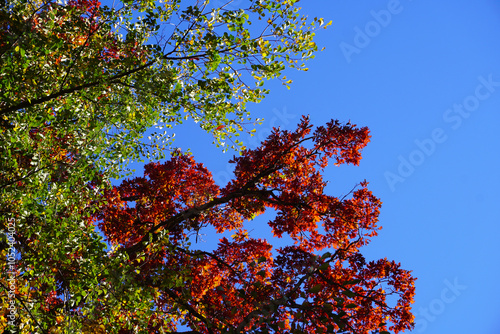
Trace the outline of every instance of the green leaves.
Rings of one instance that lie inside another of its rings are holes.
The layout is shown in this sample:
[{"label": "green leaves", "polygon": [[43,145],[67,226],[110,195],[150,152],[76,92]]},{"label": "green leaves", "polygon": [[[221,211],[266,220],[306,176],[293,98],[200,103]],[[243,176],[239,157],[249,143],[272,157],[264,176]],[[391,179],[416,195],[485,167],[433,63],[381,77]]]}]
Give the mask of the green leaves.
[{"label": "green leaves", "polygon": [[342,294],[352,298],[356,296],[356,294],[349,290],[345,289],[346,290],[342,290]]},{"label": "green leaves", "polygon": [[322,290],[323,286],[322,284],[316,284],[316,285],[309,289],[309,293],[311,293],[315,294]]},{"label": "green leaves", "polygon": [[[212,135],[215,143],[225,149],[239,150],[244,146],[236,137],[251,120],[246,103],[259,103],[269,92],[260,88],[266,80],[278,78],[287,86],[291,81],[281,75],[286,68],[303,69],[303,64],[317,48],[311,41],[315,27],[299,14],[294,1],[250,1],[248,8],[229,10],[173,0],[160,3],[151,0],[123,1],[111,9],[94,0],[73,0],[62,3],[9,1],[0,8],[0,198],[1,218],[17,218],[20,257],[19,268],[30,280],[23,283],[23,297],[33,300],[32,319],[25,312],[23,322],[55,331],[63,325],[74,324],[74,331],[101,332],[104,325],[111,331],[120,328],[147,328],[159,288],[175,289],[186,285],[188,268],[172,272],[162,268],[146,269],[156,271],[149,285],[138,282],[143,272],[134,261],[143,265],[152,259],[143,257],[129,259],[114,248],[120,239],[134,238],[123,231],[111,245],[96,232],[94,216],[107,201],[103,196],[112,181],[130,174],[128,166],[133,161],[165,159],[174,138],[171,128],[191,118]],[[270,256],[257,256],[258,276],[263,281],[269,277]],[[147,247],[155,248],[157,255],[175,251],[151,238]],[[268,288],[258,280],[252,288],[260,291]],[[155,126],[169,128],[168,132],[151,130]],[[151,131],[150,140],[143,139],[145,131]],[[71,309],[65,314],[60,304]],[[70,317],[76,312],[81,312],[82,317]],[[255,290],[249,294],[259,296]]]}]

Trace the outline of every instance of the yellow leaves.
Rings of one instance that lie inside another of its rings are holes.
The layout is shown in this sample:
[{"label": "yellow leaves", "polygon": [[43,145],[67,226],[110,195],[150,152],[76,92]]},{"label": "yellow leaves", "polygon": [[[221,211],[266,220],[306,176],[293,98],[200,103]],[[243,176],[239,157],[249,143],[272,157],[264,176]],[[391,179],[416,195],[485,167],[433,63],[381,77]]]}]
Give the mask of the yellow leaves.
[{"label": "yellow leaves", "polygon": [[245,230],[238,230],[235,234],[231,235],[231,238],[237,242],[240,242],[245,240],[249,238],[248,232]]},{"label": "yellow leaves", "polygon": [[40,0],[34,0],[26,3],[27,7],[29,10],[34,12],[38,11],[41,7],[46,6],[46,4],[44,1]]},{"label": "yellow leaves", "polygon": [[261,38],[257,41],[257,42],[259,46],[261,49],[261,50],[268,47],[270,43],[270,42]]},{"label": "yellow leaves", "polygon": [[94,322],[86,321],[83,326],[82,333],[85,334],[105,334],[106,332],[105,326],[96,322]]},{"label": "yellow leaves", "polygon": [[81,46],[85,43],[86,39],[86,36],[82,36],[80,35],[76,37],[72,40],[76,45]]},{"label": "yellow leaves", "polygon": [[332,24],[332,23],[331,19],[325,26],[324,23],[324,19],[322,18],[314,18],[314,21],[317,21],[319,23],[320,27],[326,28]]},{"label": "yellow leaves", "polygon": [[[6,317],[4,315],[0,315],[0,329],[4,330],[7,326],[8,321]],[[6,309],[5,305],[3,306],[1,307]]]}]

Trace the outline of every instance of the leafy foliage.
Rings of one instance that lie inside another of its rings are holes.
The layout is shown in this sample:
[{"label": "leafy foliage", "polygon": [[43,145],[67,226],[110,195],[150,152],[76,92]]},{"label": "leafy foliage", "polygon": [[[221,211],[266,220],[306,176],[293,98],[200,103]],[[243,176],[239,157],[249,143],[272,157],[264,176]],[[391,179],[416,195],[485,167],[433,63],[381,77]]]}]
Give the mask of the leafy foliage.
[{"label": "leafy foliage", "polygon": [[[150,141],[143,140],[143,134],[154,125],[172,127],[190,118],[212,133],[216,142],[225,145],[230,136],[242,130],[249,117],[245,109],[246,102],[259,102],[268,92],[260,87],[264,79],[279,77],[286,67],[301,67],[317,48],[312,39],[315,28],[298,14],[298,9],[293,1],[252,1],[247,9],[229,11],[223,8],[210,8],[203,1],[189,2],[189,7],[178,0],[171,0],[161,3],[146,0],[121,2],[114,9],[103,6],[96,0],[70,0],[63,4],[46,0],[1,2],[0,7],[0,200],[2,223],[8,218],[16,218],[21,245],[18,250],[23,261],[19,272],[24,276],[33,270],[39,291],[30,295],[34,305],[40,305],[45,296],[38,287],[48,285],[59,296],[68,286],[56,287],[52,271],[56,264],[67,263],[68,271],[73,265],[67,255],[85,256],[88,273],[102,270],[103,246],[92,226],[83,223],[93,209],[92,204],[111,178],[118,178],[128,173],[126,166],[132,160],[163,158],[174,133],[153,134]],[[267,23],[251,29],[250,19]],[[33,316],[38,317],[39,306],[34,306]]]},{"label": "leafy foliage", "polygon": [[[170,330],[175,322],[186,325],[197,333],[309,333],[336,332],[369,333],[391,329],[395,332],[411,328],[413,317],[410,312],[414,289],[412,276],[398,264],[384,259],[368,263],[358,250],[376,235],[380,201],[371,194],[365,181],[347,197],[339,198],[325,194],[321,170],[327,166],[329,158],[338,163],[359,164],[361,148],[369,141],[368,130],[333,121],[311,133],[309,120],[305,117],[294,132],[276,130],[257,150],[244,150],[242,156],[234,158],[236,177],[220,190],[213,181],[209,172],[189,155],[175,156],[165,163],[151,163],[146,166],[144,176],[128,180],[106,192],[102,209],[94,216],[110,242],[116,247],[115,254],[125,254],[138,271],[136,281],[156,289],[157,296],[152,305],[162,316],[169,315],[174,322],[162,322]],[[268,223],[276,237],[289,235],[295,244],[273,250],[267,240],[250,238],[243,223],[268,210],[276,210],[276,216]],[[193,248],[188,241],[206,226],[212,226],[220,233],[230,230],[234,232],[232,239],[221,238],[217,249],[211,252]],[[314,253],[326,248],[333,249],[334,253],[326,252],[321,258]],[[397,302],[391,306],[387,299],[390,294],[396,296]],[[180,279],[177,286],[170,283]]]},{"label": "leafy foliage", "polygon": [[[113,9],[101,5],[98,0],[36,1],[14,0],[0,3],[0,224],[5,230],[7,218],[16,220],[16,300],[19,330],[24,333],[148,333],[175,332],[180,324],[191,327],[191,333],[296,333],[401,330],[411,327],[412,318],[409,309],[413,294],[413,278],[395,263],[383,260],[366,264],[358,249],[376,234],[379,202],[363,184],[348,197],[340,198],[325,195],[321,171],[332,157],[336,163],[359,163],[360,149],[368,142],[368,130],[332,122],[313,131],[305,118],[295,132],[276,130],[258,150],[246,150],[236,137],[251,120],[245,104],[262,100],[268,92],[262,87],[266,79],[279,79],[287,86],[291,83],[282,73],[287,68],[306,70],[304,62],[313,57],[317,47],[313,41],[314,31],[324,26],[322,19],[309,20],[300,14],[295,0],[251,0],[246,9],[211,8],[206,1],[168,1],[126,0]],[[127,165],[131,160],[162,160],[173,139],[173,132],[153,133],[147,142],[142,136],[153,126],[172,128],[189,118],[213,135],[217,145],[242,149],[242,156],[234,158],[235,178],[222,189],[215,184],[209,171],[187,154],[174,154],[168,162],[147,164],[144,177],[125,181],[118,187],[110,187],[110,180],[128,174]],[[270,208],[278,214],[269,224],[275,236],[289,235],[296,244],[274,250],[268,241],[249,237],[244,224]],[[213,226],[218,232],[235,231],[232,240],[222,238],[214,253],[196,249],[189,242],[202,228]],[[7,295],[5,269],[0,279],[3,304]],[[396,306],[388,306],[386,295],[394,294],[399,298]],[[315,252],[334,247],[334,252],[318,257]],[[4,269],[6,249],[2,246],[0,253]],[[6,327],[5,312],[0,315],[0,326]]]}]

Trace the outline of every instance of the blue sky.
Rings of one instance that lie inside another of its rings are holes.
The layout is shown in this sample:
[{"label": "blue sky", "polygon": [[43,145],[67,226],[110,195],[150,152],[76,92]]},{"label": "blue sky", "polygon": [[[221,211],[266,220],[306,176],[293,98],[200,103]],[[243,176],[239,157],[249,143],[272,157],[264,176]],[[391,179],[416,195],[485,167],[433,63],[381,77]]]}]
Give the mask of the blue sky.
[{"label": "blue sky", "polygon": [[[277,83],[268,83],[272,93],[263,103],[248,106],[254,116],[267,119],[257,130],[257,139],[266,137],[271,126],[293,129],[302,114],[309,114],[313,124],[320,125],[333,118],[369,127],[372,135],[372,141],[363,152],[363,159],[359,167],[328,167],[324,177],[331,182],[327,190],[334,195],[346,194],[356,183],[365,179],[370,182],[370,188],[383,202],[380,219],[383,229],[363,253],[370,259],[387,258],[400,262],[418,278],[414,311],[417,323],[414,333],[500,333],[500,286],[496,281],[500,272],[499,264],[500,180],[498,173],[500,158],[500,20],[500,2],[491,0],[466,1],[394,0],[377,1],[317,0],[301,2],[303,13],[333,21],[333,26],[317,33],[317,43],[327,48],[308,63],[310,71],[286,73],[294,82],[289,90]],[[211,144],[211,138],[193,125],[186,124],[176,129],[176,145],[184,150],[190,147],[197,161],[202,162],[212,171],[216,180],[222,184],[230,177],[230,167],[226,162],[234,153],[225,153]],[[252,236],[266,237],[269,230],[264,219],[254,223]],[[257,140],[247,138],[246,144],[251,148],[257,147]],[[208,234],[207,245],[215,238]]]}]

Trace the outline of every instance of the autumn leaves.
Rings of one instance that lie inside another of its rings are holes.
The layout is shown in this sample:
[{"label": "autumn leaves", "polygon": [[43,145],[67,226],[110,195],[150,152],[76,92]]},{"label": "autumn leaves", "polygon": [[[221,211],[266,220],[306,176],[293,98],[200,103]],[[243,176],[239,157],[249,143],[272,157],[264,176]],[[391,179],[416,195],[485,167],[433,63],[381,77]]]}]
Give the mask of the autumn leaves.
[{"label": "autumn leaves", "polygon": [[[215,333],[230,328],[227,333],[248,332],[265,328],[304,333],[349,329],[356,333],[389,327],[396,331],[411,328],[410,306],[413,295],[413,277],[394,262],[383,260],[367,263],[358,250],[376,235],[380,201],[370,193],[365,181],[347,198],[338,198],[325,194],[321,172],[331,158],[338,163],[357,164],[361,157],[360,152],[369,140],[368,130],[333,121],[313,131],[308,119],[304,117],[295,131],[276,130],[255,150],[246,150],[232,160],[235,165],[235,178],[221,189],[214,183],[209,172],[190,155],[175,156],[165,163],[149,163],[145,169],[145,176],[126,181],[106,193],[107,202],[96,218],[109,240],[133,258],[143,255],[147,259],[141,266],[141,281],[150,282],[163,264],[187,269],[183,289],[158,289],[162,301],[159,307],[168,309],[177,304],[187,313],[182,318],[193,328],[206,328],[200,332]],[[276,210],[276,216],[268,222],[275,236],[289,235],[296,244],[277,249],[274,258],[271,245],[267,240],[251,238],[246,232],[247,222],[268,209]],[[210,225],[219,232],[234,230],[233,241],[223,238],[214,252],[192,249],[188,242],[190,235]],[[398,297],[397,307],[388,307],[386,293],[382,286]],[[318,257],[314,252],[333,247],[336,253]],[[150,252],[151,243],[162,248],[161,258]],[[130,207],[123,199],[136,201]],[[136,226],[135,221],[148,222]]]}]

